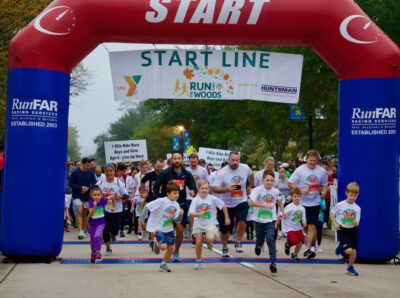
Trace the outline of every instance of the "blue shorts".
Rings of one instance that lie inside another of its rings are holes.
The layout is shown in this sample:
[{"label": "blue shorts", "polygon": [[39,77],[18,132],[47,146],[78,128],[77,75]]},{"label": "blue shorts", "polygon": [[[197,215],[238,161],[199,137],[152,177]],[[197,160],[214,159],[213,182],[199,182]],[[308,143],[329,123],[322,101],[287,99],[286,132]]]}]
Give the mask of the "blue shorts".
[{"label": "blue shorts", "polygon": [[155,231],[155,236],[157,241],[159,245],[164,244],[170,245],[174,245],[175,243],[175,236],[173,231],[166,233],[157,231],[156,233]]}]

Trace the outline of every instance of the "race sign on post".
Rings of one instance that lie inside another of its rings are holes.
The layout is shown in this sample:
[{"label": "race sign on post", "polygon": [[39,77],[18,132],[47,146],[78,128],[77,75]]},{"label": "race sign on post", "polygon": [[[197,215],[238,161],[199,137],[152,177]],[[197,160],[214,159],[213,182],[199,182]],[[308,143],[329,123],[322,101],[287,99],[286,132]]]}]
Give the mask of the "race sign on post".
[{"label": "race sign on post", "polygon": [[204,159],[206,162],[206,164],[211,164],[213,165],[215,169],[219,169],[221,167],[221,163],[225,161],[228,161],[229,155],[231,151],[227,150],[215,149],[209,148],[199,147],[199,157],[200,159]]},{"label": "race sign on post", "polygon": [[108,163],[114,162],[129,161],[139,161],[148,159],[147,154],[147,149],[146,140],[127,140],[125,141],[104,142],[106,161]]},{"label": "race sign on post", "polygon": [[302,55],[276,53],[257,51],[176,50],[151,49],[147,50],[116,52],[109,52],[115,101],[140,100],[159,98],[164,99],[204,99],[241,100],[245,99],[263,101],[289,103],[296,104],[299,98],[303,59]]}]

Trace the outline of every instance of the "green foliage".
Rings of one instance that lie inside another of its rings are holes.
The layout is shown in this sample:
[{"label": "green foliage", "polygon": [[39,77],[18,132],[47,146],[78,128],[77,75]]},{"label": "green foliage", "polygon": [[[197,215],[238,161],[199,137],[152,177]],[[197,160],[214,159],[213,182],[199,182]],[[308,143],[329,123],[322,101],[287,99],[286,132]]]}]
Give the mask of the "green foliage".
[{"label": "green foliage", "polygon": [[71,159],[72,162],[76,161],[81,159],[80,148],[79,144],[78,143],[78,131],[76,127],[73,127],[69,126],[68,129],[68,155]]}]

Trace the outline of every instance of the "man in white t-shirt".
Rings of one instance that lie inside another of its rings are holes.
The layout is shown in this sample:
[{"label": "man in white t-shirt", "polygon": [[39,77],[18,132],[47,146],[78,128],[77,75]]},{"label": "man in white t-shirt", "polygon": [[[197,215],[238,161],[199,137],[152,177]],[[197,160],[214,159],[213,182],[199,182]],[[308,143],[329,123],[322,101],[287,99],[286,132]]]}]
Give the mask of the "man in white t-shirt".
[{"label": "man in white t-shirt", "polygon": [[241,241],[243,235],[246,228],[246,219],[249,208],[246,187],[247,178],[249,179],[251,187],[254,188],[254,178],[251,169],[245,164],[240,164],[240,154],[234,151],[230,153],[228,160],[228,165],[219,171],[215,179],[212,189],[214,193],[221,194],[220,199],[224,202],[227,207],[231,223],[229,226],[225,226],[225,222],[223,213],[219,209],[217,218],[219,223],[222,243],[223,247],[222,254],[225,257],[229,257],[228,248],[229,231],[233,228],[234,217],[236,217],[237,223],[237,240],[235,246],[237,252],[243,252]]},{"label": "man in white t-shirt", "polygon": [[307,233],[307,241],[306,250],[303,255],[307,258],[311,258],[315,257],[315,252],[311,251],[311,246],[315,243],[317,235],[316,227],[318,222],[318,218],[320,210],[320,198],[325,198],[326,193],[328,190],[328,184],[326,171],[317,164],[320,157],[319,153],[314,150],[309,150],[305,156],[307,163],[297,168],[289,179],[288,184],[290,188],[299,187],[302,194],[301,205],[306,209]]}]

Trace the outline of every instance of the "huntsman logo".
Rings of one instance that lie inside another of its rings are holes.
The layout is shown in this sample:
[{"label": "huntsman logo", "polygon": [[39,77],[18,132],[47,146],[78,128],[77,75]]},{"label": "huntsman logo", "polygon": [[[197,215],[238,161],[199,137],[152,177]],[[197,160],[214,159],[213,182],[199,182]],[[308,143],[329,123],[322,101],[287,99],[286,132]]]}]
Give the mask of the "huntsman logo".
[{"label": "huntsman logo", "polygon": [[352,119],[396,119],[396,108],[377,108],[373,110],[363,110],[359,108],[353,108]]},{"label": "huntsman logo", "polygon": [[14,98],[12,102],[12,110],[37,110],[42,111],[44,110],[50,112],[57,112],[58,110],[58,104],[56,101],[48,100],[34,99],[31,101],[21,101],[17,98]]}]

